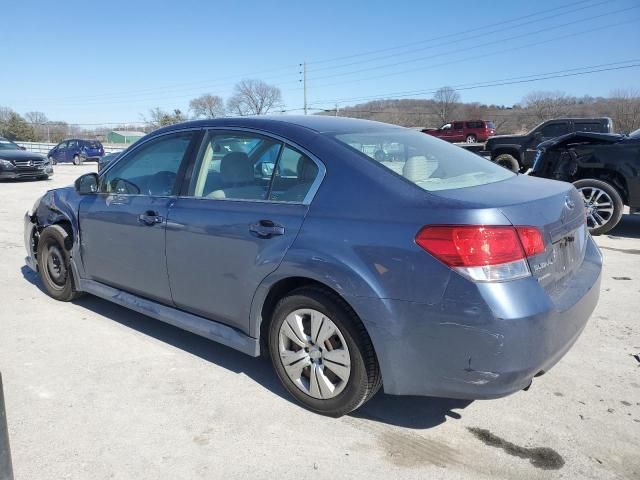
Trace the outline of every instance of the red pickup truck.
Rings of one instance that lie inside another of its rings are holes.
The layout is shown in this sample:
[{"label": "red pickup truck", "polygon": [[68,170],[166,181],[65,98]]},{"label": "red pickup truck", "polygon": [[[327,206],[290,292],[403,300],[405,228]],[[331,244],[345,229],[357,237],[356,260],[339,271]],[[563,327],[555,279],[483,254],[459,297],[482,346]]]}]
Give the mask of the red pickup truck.
[{"label": "red pickup truck", "polygon": [[437,129],[425,128],[422,132],[450,142],[459,142],[474,143],[487,141],[489,137],[495,135],[495,126],[492,121],[480,120],[472,120],[470,121],[456,121],[448,123]]}]

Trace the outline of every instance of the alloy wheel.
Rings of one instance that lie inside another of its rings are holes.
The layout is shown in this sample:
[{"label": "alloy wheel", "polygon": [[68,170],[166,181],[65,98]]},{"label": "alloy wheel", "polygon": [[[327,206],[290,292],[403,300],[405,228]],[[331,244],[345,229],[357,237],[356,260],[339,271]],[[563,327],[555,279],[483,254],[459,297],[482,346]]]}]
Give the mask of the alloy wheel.
[{"label": "alloy wheel", "polygon": [[278,335],[279,357],[286,373],[292,382],[304,393],[314,398],[323,400],[333,398],[340,394],[347,384],[351,373],[351,358],[345,339],[336,324],[323,313],[313,309],[299,309],[290,313],[285,319],[280,327]]},{"label": "alloy wheel", "polygon": [[591,228],[596,228],[601,227],[610,221],[614,213],[614,204],[612,198],[602,189],[595,187],[582,187],[579,190],[583,197],[586,212],[588,227]]}]

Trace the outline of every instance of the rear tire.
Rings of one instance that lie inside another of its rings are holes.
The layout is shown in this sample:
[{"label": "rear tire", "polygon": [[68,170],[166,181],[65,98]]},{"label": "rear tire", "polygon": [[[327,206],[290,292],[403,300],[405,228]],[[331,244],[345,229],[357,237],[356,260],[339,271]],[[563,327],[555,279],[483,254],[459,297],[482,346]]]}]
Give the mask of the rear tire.
[{"label": "rear tire", "polygon": [[587,213],[587,224],[592,235],[599,235],[607,233],[615,227],[621,219],[623,214],[624,204],[621,196],[615,187],[608,182],[596,179],[582,179],[573,183],[576,189],[582,194]]},{"label": "rear tire", "polygon": [[74,155],[73,160],[73,164],[76,165],[82,165],[83,162],[81,157],[78,155]]},{"label": "rear tire", "polygon": [[510,154],[500,154],[493,159],[494,163],[495,163],[516,173],[520,171],[520,166],[518,161],[515,157]]},{"label": "rear tire", "polygon": [[38,241],[37,256],[38,269],[40,277],[46,289],[50,296],[57,300],[64,301],[71,301],[80,296],[80,292],[77,292],[74,286],[73,276],[70,264],[70,258],[71,238],[66,230],[59,225],[52,225],[43,230]]},{"label": "rear tire", "polygon": [[294,291],[279,301],[275,308],[269,328],[269,351],[275,371],[283,385],[296,400],[308,409],[328,416],[339,417],[354,410],[363,404],[377,392],[382,384],[380,370],[370,337],[354,311],[335,293],[321,287],[303,287]]}]

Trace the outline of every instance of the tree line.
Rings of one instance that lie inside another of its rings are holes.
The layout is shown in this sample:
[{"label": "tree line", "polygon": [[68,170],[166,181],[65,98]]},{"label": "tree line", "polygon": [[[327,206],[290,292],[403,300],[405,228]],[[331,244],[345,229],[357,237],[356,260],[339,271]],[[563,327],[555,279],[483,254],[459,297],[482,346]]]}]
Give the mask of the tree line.
[{"label": "tree line", "polygon": [[236,83],[232,94],[225,103],[222,97],[208,93],[193,99],[189,102],[189,110],[185,112],[178,108],[168,111],[157,107],[150,109],[146,115],[142,115],[143,124],[119,125],[109,128],[84,129],[62,121],[50,121],[45,113],[36,111],[24,113],[24,116],[7,107],[0,107],[0,136],[13,140],[48,142],[56,143],[68,137],[104,137],[110,130],[141,130],[148,132],[161,127],[193,119],[202,119],[233,115],[243,116],[252,115],[263,115],[283,108],[281,89],[262,80],[246,79]]},{"label": "tree line", "polygon": [[339,115],[374,120],[409,127],[435,128],[456,120],[490,120],[494,122],[498,134],[522,133],[528,131],[541,122],[558,117],[612,117],[615,132],[627,133],[640,128],[640,90],[614,90],[608,97],[572,96],[560,91],[534,91],[523,97],[521,102],[510,106],[461,101],[460,94],[451,87],[443,87],[436,92],[431,99],[376,100],[334,110],[327,110],[321,113],[327,115]]},{"label": "tree line", "polygon": [[[325,115],[336,115],[375,120],[413,128],[439,127],[446,123],[457,120],[490,120],[494,122],[498,134],[519,133],[527,131],[543,121],[560,117],[612,117],[615,132],[628,133],[640,127],[640,90],[615,90],[607,97],[571,96],[559,91],[535,91],[524,96],[520,102],[510,106],[461,101],[461,95],[452,87],[444,87],[435,92],[431,99],[381,99],[333,110],[326,110],[318,113]],[[87,129],[61,121],[50,121],[44,113],[36,111],[26,112],[23,116],[9,108],[0,107],[0,135],[11,140],[53,142],[75,136],[93,138],[102,138],[111,130],[141,130],[148,132],[164,126],[192,119],[215,118],[225,116],[262,115],[283,109],[282,95],[279,88],[259,80],[247,79],[236,84],[231,96],[225,101],[222,97],[208,93],[192,99],[186,112],[180,109],[164,110],[158,107],[150,109],[146,115],[142,115],[143,121],[135,124]]]}]

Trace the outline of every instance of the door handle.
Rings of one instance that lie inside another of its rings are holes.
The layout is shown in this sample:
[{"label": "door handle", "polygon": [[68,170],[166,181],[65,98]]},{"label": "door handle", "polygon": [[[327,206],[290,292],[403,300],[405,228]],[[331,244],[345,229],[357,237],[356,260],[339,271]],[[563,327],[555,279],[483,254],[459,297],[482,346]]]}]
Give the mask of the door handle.
[{"label": "door handle", "polygon": [[284,235],[285,229],[283,226],[276,224],[272,221],[268,220],[262,220],[254,224],[250,225],[249,230],[252,233],[261,238],[270,238],[277,235]]},{"label": "door handle", "polygon": [[157,224],[162,223],[163,217],[158,214],[158,212],[152,211],[147,211],[139,216],[137,220],[141,223],[145,225],[150,226]]}]

